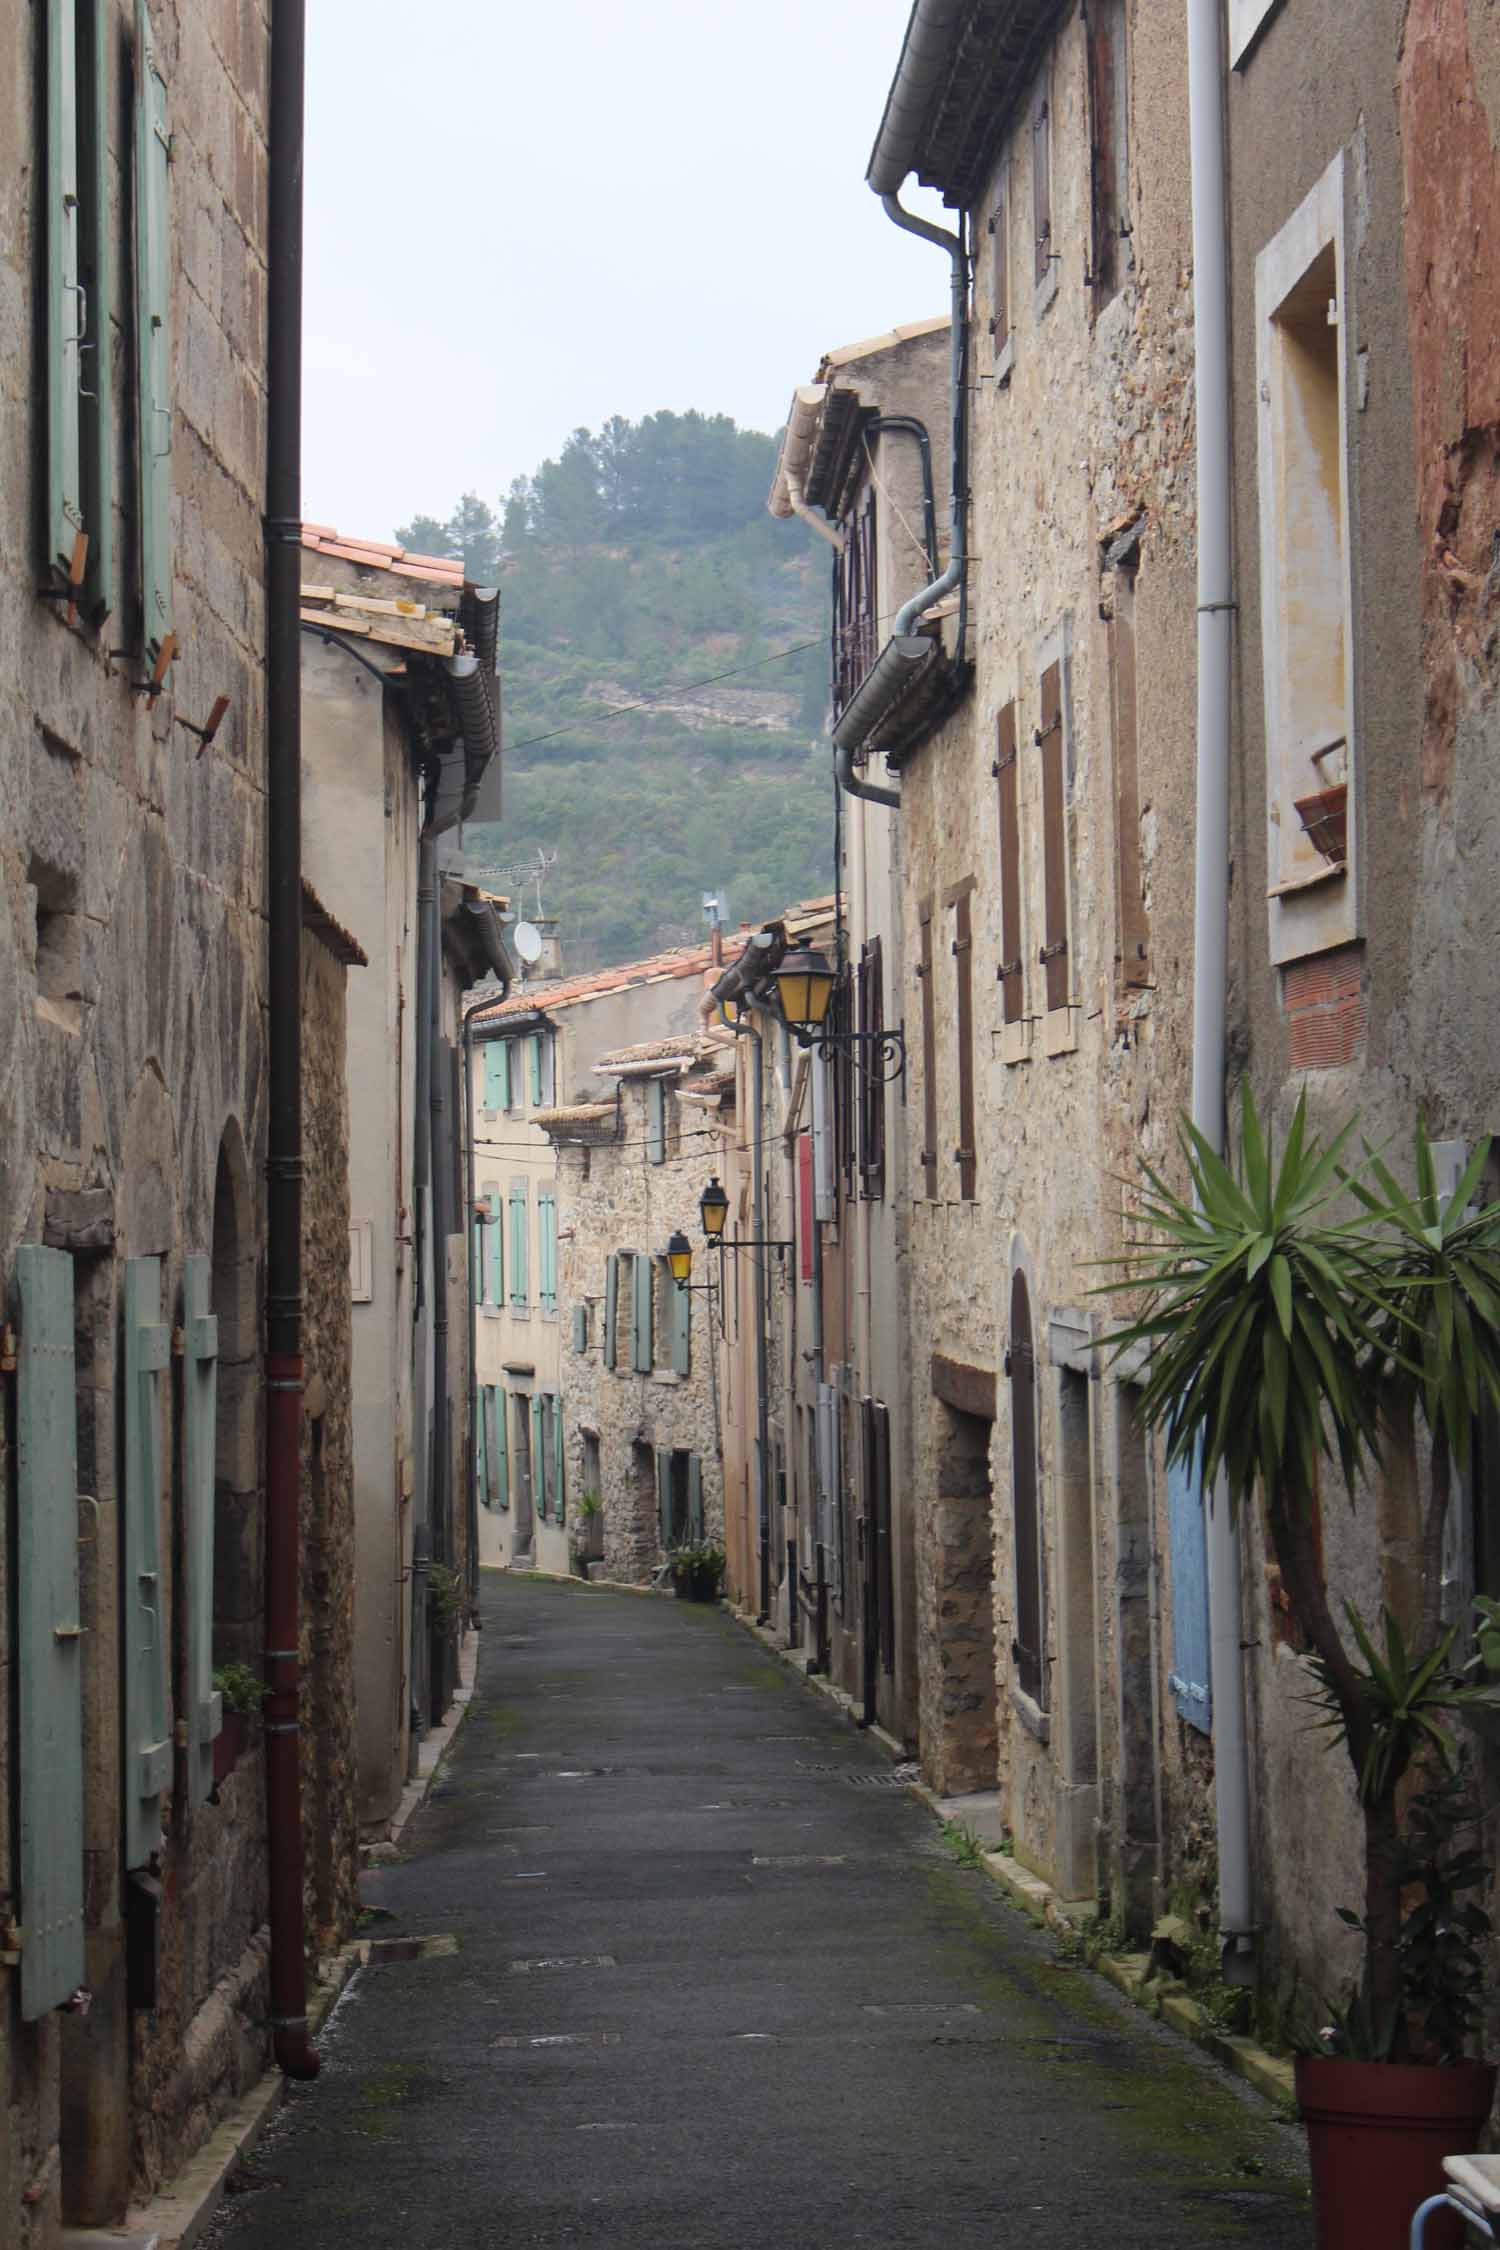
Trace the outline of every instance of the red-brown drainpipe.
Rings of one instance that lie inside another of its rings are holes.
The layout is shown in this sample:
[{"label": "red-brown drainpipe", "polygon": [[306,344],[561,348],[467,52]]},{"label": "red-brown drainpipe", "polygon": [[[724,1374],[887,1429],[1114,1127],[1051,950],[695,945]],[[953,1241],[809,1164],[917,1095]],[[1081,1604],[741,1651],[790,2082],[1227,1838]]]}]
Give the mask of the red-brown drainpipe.
[{"label": "red-brown drainpipe", "polygon": [[301,1172],[300,483],[304,0],[272,0],[271,34],[268,244],[267,590],[268,1136],[267,1288],[266,1735],[271,2014],[276,2063],[291,2078],[311,2078],[320,2067],[307,2025],[299,1712],[300,1436],[302,1390]]}]

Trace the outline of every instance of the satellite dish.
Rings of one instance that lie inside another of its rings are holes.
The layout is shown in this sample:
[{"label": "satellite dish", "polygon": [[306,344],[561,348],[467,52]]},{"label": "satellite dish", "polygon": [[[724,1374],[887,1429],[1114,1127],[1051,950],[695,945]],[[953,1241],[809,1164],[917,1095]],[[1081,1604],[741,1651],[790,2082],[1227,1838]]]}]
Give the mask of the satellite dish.
[{"label": "satellite dish", "polygon": [[528,965],[533,965],[540,959],[543,949],[542,936],[534,925],[526,921],[518,921],[510,933],[512,947],[521,960]]}]

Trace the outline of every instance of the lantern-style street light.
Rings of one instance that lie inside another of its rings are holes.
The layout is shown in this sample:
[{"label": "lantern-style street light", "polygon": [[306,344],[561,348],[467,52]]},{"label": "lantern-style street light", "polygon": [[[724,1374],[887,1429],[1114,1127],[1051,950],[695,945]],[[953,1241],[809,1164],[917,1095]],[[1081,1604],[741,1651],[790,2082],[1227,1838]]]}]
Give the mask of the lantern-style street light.
[{"label": "lantern-style street light", "polygon": [[700,1215],[703,1231],[711,1243],[722,1239],[729,1209],[729,1199],[717,1176],[712,1176],[700,1199]]},{"label": "lantern-style street light", "polygon": [[906,1059],[904,1033],[900,1027],[870,1031],[828,1028],[826,1020],[837,979],[823,952],[800,946],[785,954],[774,975],[783,1020],[798,1043],[826,1058],[848,1052],[866,1078],[883,1084],[904,1077]]}]

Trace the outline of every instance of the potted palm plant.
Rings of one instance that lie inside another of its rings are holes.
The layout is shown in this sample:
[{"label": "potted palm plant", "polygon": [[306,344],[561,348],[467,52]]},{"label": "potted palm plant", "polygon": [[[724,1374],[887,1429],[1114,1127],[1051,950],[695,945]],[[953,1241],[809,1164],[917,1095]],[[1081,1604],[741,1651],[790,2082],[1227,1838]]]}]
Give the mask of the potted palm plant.
[{"label": "potted palm plant", "polygon": [[[1142,1414],[1165,1433],[1169,1461],[1199,1461],[1205,1492],[1221,1479],[1236,1510],[1261,1504],[1285,1599],[1309,1660],[1314,1701],[1352,1766],[1363,1830],[1364,1905],[1341,1914],[1365,1939],[1359,1986],[1322,2045],[1297,2063],[1323,2250],[1397,2250],[1416,2202],[1441,2184],[1441,2155],[1473,2148],[1494,2096],[1495,2069],[1464,2055],[1477,2024],[1475,1969],[1488,1926],[1472,1895],[1479,1882],[1453,1777],[1459,1764],[1453,1717],[1498,1700],[1479,1659],[1460,1662],[1457,1626],[1441,1617],[1441,1552],[1454,1472],[1466,1462],[1474,1418],[1500,1401],[1500,1203],[1471,1208],[1489,1153],[1481,1145],[1450,1195],[1439,1195],[1432,1150],[1419,1123],[1411,1194],[1372,1149],[1346,1162],[1350,1126],[1323,1149],[1311,1141],[1301,1100],[1277,1163],[1245,1088],[1238,1168],[1231,1168],[1190,1124],[1183,1135],[1191,1193],[1181,1197],[1149,1169],[1112,1290],[1145,1290],[1144,1310],[1105,1345],[1146,1347]],[[1325,1578],[1317,1518],[1320,1466],[1335,1460],[1351,1501],[1363,1476],[1378,1473],[1397,1489],[1420,1533],[1416,1563],[1373,1625],[1348,1601],[1340,1625]],[[1438,1918],[1457,1911],[1467,1950],[1441,1961],[1454,1926]]]}]

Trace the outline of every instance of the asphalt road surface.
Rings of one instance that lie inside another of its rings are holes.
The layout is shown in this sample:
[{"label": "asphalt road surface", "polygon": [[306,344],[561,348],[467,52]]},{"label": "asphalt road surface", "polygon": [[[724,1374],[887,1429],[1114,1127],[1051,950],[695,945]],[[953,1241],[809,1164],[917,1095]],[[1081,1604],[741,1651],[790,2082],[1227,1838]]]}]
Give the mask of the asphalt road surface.
[{"label": "asphalt road surface", "polygon": [[375,1962],[358,1975],[322,2036],[323,2074],[289,2103],[246,2167],[214,2235],[218,2250],[563,2250],[843,2249],[847,2246],[1081,2246],[1305,2250],[1312,2237],[1299,2134],[1187,2044],[1147,2019],[1025,1921],[983,1872],[965,1865],[883,1755],[717,1609],[486,1573],[482,1653],[473,1707],[397,1862],[365,1877],[371,1939],[428,1941],[420,1956]]}]

